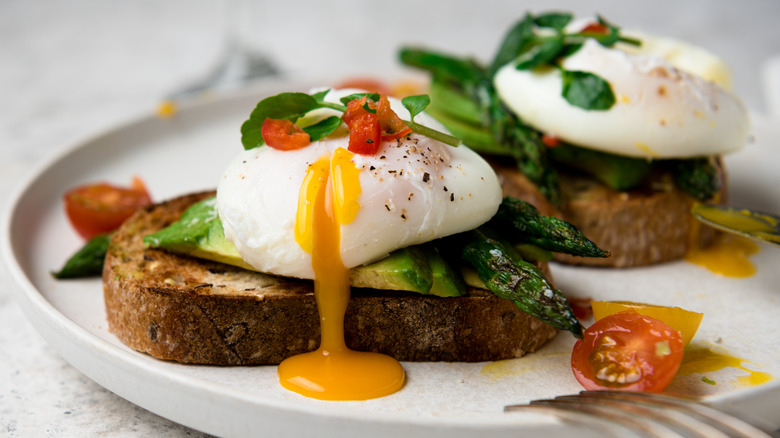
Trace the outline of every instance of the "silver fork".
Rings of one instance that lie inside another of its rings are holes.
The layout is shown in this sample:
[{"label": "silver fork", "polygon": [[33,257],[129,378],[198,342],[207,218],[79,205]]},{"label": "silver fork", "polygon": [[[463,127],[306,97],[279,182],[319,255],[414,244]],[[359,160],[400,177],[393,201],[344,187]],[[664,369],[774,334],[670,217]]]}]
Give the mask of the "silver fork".
[{"label": "silver fork", "polygon": [[551,414],[562,420],[578,423],[608,425],[616,426],[639,437],[658,437],[662,438],[697,437],[717,438],[724,437],[771,437],[769,434],[742,420],[695,401],[663,395],[635,392],[613,391],[584,391],[574,395],[557,396],[553,399],[533,400],[530,404],[505,406],[506,413],[530,410]]}]

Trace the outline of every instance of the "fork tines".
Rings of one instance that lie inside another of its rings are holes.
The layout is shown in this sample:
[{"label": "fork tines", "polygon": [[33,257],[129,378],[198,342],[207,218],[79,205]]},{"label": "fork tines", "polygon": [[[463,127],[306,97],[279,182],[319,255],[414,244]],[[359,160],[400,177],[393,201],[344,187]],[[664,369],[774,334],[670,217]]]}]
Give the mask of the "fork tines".
[{"label": "fork tines", "polygon": [[665,395],[622,391],[584,391],[576,395],[559,396],[553,399],[535,400],[526,405],[510,405],[505,407],[505,412],[528,410],[542,411],[552,414],[565,421],[598,425],[611,424],[640,437],[704,437],[711,438],[732,437],[769,437],[769,435],[752,425],[737,418],[695,401]]}]

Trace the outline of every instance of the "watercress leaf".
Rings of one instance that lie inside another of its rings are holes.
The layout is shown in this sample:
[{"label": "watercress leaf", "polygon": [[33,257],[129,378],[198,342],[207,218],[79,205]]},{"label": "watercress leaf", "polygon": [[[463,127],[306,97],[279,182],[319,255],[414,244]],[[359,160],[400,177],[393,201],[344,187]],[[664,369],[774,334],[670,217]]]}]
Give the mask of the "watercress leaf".
[{"label": "watercress leaf", "polygon": [[304,93],[294,92],[287,92],[268,97],[260,101],[250,115],[249,119],[244,122],[241,127],[242,139],[242,143],[245,149],[251,149],[265,144],[261,134],[262,125],[266,118],[296,120],[308,112],[321,106],[314,97]]},{"label": "watercress leaf", "polygon": [[572,55],[578,51],[582,47],[583,43],[579,42],[565,42],[558,56],[562,58]]},{"label": "watercress leaf", "polygon": [[517,22],[504,38],[491,64],[489,74],[492,77],[498,69],[512,61],[530,45],[535,40],[533,31],[534,23],[534,19],[530,14],[526,14],[524,18]]},{"label": "watercress leaf", "polygon": [[330,90],[331,89],[328,89],[321,91],[311,95],[318,103],[323,103],[324,101],[325,96],[327,95]]},{"label": "watercress leaf", "polygon": [[572,105],[588,110],[606,110],[612,107],[615,102],[615,96],[609,83],[602,78],[592,73],[583,71],[570,71],[562,70],[563,84],[562,96]]},{"label": "watercress leaf", "polygon": [[535,24],[540,27],[551,28],[561,31],[570,23],[573,17],[572,13],[553,12],[539,15],[534,20]]},{"label": "watercress leaf", "polygon": [[362,99],[363,97],[367,97],[367,100],[371,100],[376,102],[380,99],[380,94],[376,93],[354,93],[343,97],[339,100],[346,106],[350,101],[358,99]]},{"label": "watercress leaf", "polygon": [[366,101],[363,105],[363,109],[367,112],[372,114],[376,114],[376,109],[370,107],[369,105],[369,101],[367,99]]},{"label": "watercress leaf", "polygon": [[367,93],[355,93],[343,97],[339,100],[345,105],[346,105],[353,100],[360,99],[367,95]]},{"label": "watercress leaf", "polygon": [[609,34],[599,41],[603,45],[608,47],[612,47],[615,43],[619,41],[620,37],[620,28],[610,23],[606,20],[599,14],[597,18],[600,25],[605,27],[609,30]]},{"label": "watercress leaf", "polygon": [[316,124],[303,128],[304,131],[309,134],[311,142],[317,141],[325,137],[333,132],[341,125],[342,121],[340,117],[332,116],[318,122]]},{"label": "watercress leaf", "polygon": [[244,122],[241,127],[241,133],[242,135],[241,140],[245,150],[249,150],[264,145],[265,143],[261,133],[262,123],[258,124],[250,119]]},{"label": "watercress leaf", "polygon": [[431,101],[429,95],[416,95],[412,96],[403,97],[402,102],[403,106],[408,110],[411,116],[411,120],[414,121],[414,117],[421,112],[425,110]]},{"label": "watercress leaf", "polygon": [[259,102],[249,118],[262,117],[261,123],[265,118],[284,119],[288,119],[294,121],[308,112],[312,110],[320,107],[320,105],[314,97],[305,93],[295,92],[286,92],[266,98]]},{"label": "watercress leaf", "polygon": [[529,50],[518,58],[516,68],[519,70],[529,70],[544,64],[548,64],[558,57],[564,46],[563,37],[559,35],[555,36],[547,37],[542,40],[539,44],[535,45]]}]

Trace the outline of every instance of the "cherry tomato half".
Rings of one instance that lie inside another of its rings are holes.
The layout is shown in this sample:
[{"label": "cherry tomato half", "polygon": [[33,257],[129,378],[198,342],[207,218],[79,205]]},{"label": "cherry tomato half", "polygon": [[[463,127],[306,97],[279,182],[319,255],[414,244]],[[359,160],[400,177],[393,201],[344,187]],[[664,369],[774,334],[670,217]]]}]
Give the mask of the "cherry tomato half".
[{"label": "cherry tomato half", "polygon": [[117,228],[138,209],[147,205],[151,204],[151,199],[143,182],[138,178],[134,178],[131,187],[127,188],[104,183],[98,183],[77,187],[67,192],[64,196],[66,214],[76,231],[85,239],[90,239],[98,235],[113,231]]},{"label": "cherry tomato half", "polygon": [[280,150],[293,150],[302,148],[306,146],[310,143],[310,136],[300,127],[288,119],[278,119],[266,118],[261,127],[261,134],[266,144],[270,147]]},{"label": "cherry tomato half", "polygon": [[670,383],[679,368],[683,355],[683,344],[680,333],[659,320],[630,311],[625,311],[608,316],[591,325],[584,333],[583,339],[577,341],[573,350],[571,364],[573,372],[579,383],[588,390],[601,390],[605,389],[654,392],[660,392]]}]

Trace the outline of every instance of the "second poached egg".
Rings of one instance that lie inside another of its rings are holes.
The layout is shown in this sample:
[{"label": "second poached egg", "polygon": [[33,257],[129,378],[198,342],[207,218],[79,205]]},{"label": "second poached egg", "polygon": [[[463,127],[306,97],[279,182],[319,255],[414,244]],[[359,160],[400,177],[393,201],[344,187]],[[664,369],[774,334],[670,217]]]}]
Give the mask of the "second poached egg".
[{"label": "second poached egg", "polygon": [[[592,72],[610,83],[616,98],[615,104],[606,111],[587,110],[571,105],[561,96],[562,76],[558,69],[517,70],[512,63],[500,68],[494,79],[495,86],[503,101],[525,122],[539,130],[574,145],[620,155],[650,159],[687,158],[731,152],[744,146],[749,136],[749,120],[747,111],[738,98],[714,82],[677,67],[662,56],[680,60],[692,71],[696,65],[705,64],[707,71],[723,72],[710,55],[682,56],[681,52],[692,54],[692,50],[664,39],[664,44],[650,44],[642,50],[632,49],[632,54],[617,47],[605,47],[589,38],[576,53],[563,59],[561,65],[565,70]],[[646,36],[642,41],[653,41]]]}]

